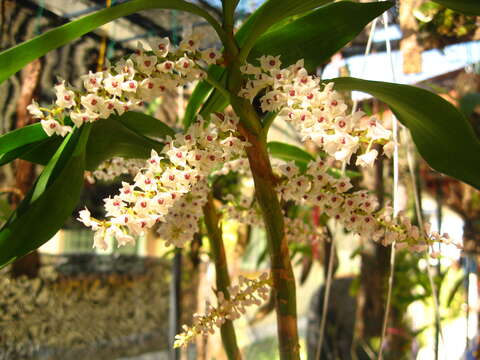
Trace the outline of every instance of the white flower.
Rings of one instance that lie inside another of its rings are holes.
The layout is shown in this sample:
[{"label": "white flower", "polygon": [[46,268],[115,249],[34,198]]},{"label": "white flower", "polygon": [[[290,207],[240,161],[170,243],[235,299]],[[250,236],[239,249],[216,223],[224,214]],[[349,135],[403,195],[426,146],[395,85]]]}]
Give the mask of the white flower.
[{"label": "white flower", "polygon": [[121,89],[125,92],[136,92],[138,85],[137,81],[135,80],[127,80],[121,84]]},{"label": "white flower", "polygon": [[63,137],[68,133],[72,131],[72,128],[69,126],[62,126],[61,124],[54,120],[50,119],[51,120],[41,120],[41,125],[43,129],[47,134],[48,136],[52,136],[53,134],[57,134]]},{"label": "white flower", "polygon": [[213,64],[215,64],[221,56],[221,54],[216,50],[212,48],[210,48],[201,52],[201,57],[208,65]]},{"label": "white flower", "polygon": [[98,119],[98,114],[92,112],[88,110],[81,112],[74,111],[70,113],[70,117],[72,121],[77,127],[81,127],[84,123],[88,122],[92,122]]},{"label": "white flower", "polygon": [[120,97],[122,95],[122,91],[121,86],[124,80],[124,75],[121,74],[113,76],[109,74],[104,80],[103,84],[106,91],[111,95]]},{"label": "white flower", "polygon": [[164,61],[164,62],[157,64],[156,69],[157,67],[157,70],[163,73],[173,73],[173,71],[175,67],[175,63],[174,63],[171,61]]},{"label": "white flower", "polygon": [[81,78],[83,79],[83,83],[85,88],[88,92],[96,93],[102,86],[103,72],[98,72],[94,73],[90,70],[88,75],[83,75]]},{"label": "white flower", "polygon": [[123,60],[123,59],[117,63],[115,67],[115,71],[116,70],[118,74],[123,74],[123,75],[126,80],[130,80],[134,78],[136,71],[132,59]]},{"label": "white flower", "polygon": [[39,105],[34,99],[31,104],[27,106],[27,109],[31,115],[35,118],[39,118],[42,119],[44,118],[44,114],[43,113],[40,109]]},{"label": "white flower", "polygon": [[93,228],[91,229],[93,230],[97,230],[99,227],[98,222],[97,222],[94,220],[92,220],[91,215],[88,209],[86,207],[85,209],[80,211],[79,213],[79,217],[76,219],[78,220],[84,224],[85,226]]},{"label": "white flower", "polygon": [[277,70],[279,69],[281,65],[280,56],[276,56],[276,57],[268,55],[269,56],[262,56],[258,59],[260,63],[262,70],[266,71]]},{"label": "white flower", "polygon": [[378,155],[378,151],[374,149],[364,154],[357,157],[356,165],[367,167],[372,167]]},{"label": "white flower", "polygon": [[104,107],[105,103],[105,102],[104,98],[99,96],[95,94],[89,94],[81,97],[81,104],[87,109],[91,112],[100,112],[100,110]]},{"label": "white flower", "polygon": [[194,66],[194,62],[189,58],[185,56],[177,60],[175,64],[175,69],[177,70],[181,73],[186,73],[191,70]]},{"label": "white flower", "polygon": [[55,86],[56,96],[57,97],[56,104],[57,105],[62,108],[70,108],[74,106],[75,104],[75,99],[74,101],[75,94],[73,91],[69,90],[65,87],[65,83],[63,80],[61,83]]},{"label": "white flower", "polygon": [[167,38],[161,38],[159,39],[151,40],[149,43],[151,47],[153,52],[159,57],[164,57],[168,54],[170,46],[170,40]]},{"label": "white flower", "polygon": [[388,140],[391,138],[391,131],[387,130],[373,117],[369,121],[368,125],[367,136],[368,137],[373,140],[385,139]]},{"label": "white flower", "polygon": [[148,75],[150,75],[155,69],[156,64],[158,59],[157,56],[140,55],[142,56],[136,56],[135,60],[140,71]]}]

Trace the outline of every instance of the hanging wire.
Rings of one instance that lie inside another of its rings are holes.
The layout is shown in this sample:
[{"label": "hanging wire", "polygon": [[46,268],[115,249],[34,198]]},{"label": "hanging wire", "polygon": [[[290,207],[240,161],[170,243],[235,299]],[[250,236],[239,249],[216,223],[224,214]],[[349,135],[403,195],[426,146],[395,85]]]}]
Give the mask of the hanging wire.
[{"label": "hanging wire", "polygon": [[[390,272],[388,280],[388,287],[387,294],[384,317],[382,327],[380,346],[377,359],[382,360],[384,344],[386,337],[386,331],[390,309],[392,294],[395,266],[396,245],[396,241],[394,240],[391,245],[390,260]],[[393,161],[393,216],[396,217],[399,211],[398,181],[399,177],[398,148],[398,122],[395,116],[392,116],[393,125],[392,125],[394,146]],[[387,12],[383,12],[383,17],[385,33],[386,51],[390,61],[391,72],[393,82],[396,82],[395,70],[391,48],[390,37],[388,33],[388,16]]]},{"label": "hanging wire", "polygon": [[316,354],[316,359],[319,360],[321,356],[321,351],[322,349],[326,323],[330,293],[333,276],[333,265],[334,261],[335,247],[334,236],[332,236],[330,249],[329,256],[329,260],[327,274],[325,283],[325,287],[323,303],[322,314],[321,320],[320,327],[319,339],[317,343]]},{"label": "hanging wire", "polygon": [[[376,26],[378,21],[378,17],[373,20],[369,34],[365,51],[363,59],[362,69],[360,74],[360,78],[363,78],[363,76],[365,72],[367,62],[367,58],[370,53],[374,35],[375,34]],[[358,100],[354,99],[352,107],[352,114],[356,112],[357,110],[358,104]]]},{"label": "hanging wire", "polygon": [[[335,241],[334,243],[335,236],[331,236],[331,243],[329,255],[329,259],[327,272],[325,282],[325,288],[323,302],[322,315],[320,325],[319,339],[317,343],[316,354],[316,359],[320,360],[321,354],[325,333],[325,329],[326,325],[328,308],[330,296],[330,292],[333,279],[333,266],[335,250]],[[345,175],[346,169],[346,162],[343,162],[341,171],[343,175]],[[337,231],[337,227],[338,223],[335,221],[335,234]]]},{"label": "hanging wire", "polygon": [[[437,212],[436,211],[437,218],[438,232],[442,235],[442,225],[443,219],[442,202],[443,194],[441,180],[442,179],[438,179],[436,185],[436,194]],[[435,323],[435,360],[438,360],[439,353],[440,321],[436,316]],[[436,275],[440,277],[442,272],[441,267],[441,262],[439,257],[436,268]],[[441,254],[442,250],[442,245],[440,242],[438,245],[438,253]],[[439,289],[436,290],[437,299],[439,296]]]},{"label": "hanging wire", "polygon": [[[412,151],[412,146],[410,136],[406,135],[404,141],[406,147],[407,153],[407,159],[409,171],[413,188],[415,205],[415,209],[417,216],[419,224],[420,231],[424,234],[424,224],[423,215],[420,202],[420,195],[417,186],[417,181],[414,164],[414,157]],[[444,343],[444,339],[440,316],[438,294],[437,288],[434,282],[434,279],[429,261],[428,249],[424,255],[426,262],[426,267],[433,298],[435,319],[439,329],[440,339],[443,346]]]}]

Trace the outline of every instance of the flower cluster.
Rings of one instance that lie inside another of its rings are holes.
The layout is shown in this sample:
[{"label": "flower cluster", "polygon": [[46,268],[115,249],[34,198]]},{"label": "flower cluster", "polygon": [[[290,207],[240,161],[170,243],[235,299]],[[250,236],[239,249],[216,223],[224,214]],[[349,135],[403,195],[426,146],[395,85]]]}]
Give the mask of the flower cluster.
[{"label": "flower cluster", "polygon": [[328,238],[324,232],[324,229],[318,229],[311,224],[306,222],[300,218],[296,218],[284,217],[285,227],[285,234],[287,239],[289,243],[296,243],[303,244],[309,246],[316,246],[322,242],[327,241]]},{"label": "flower cluster", "polygon": [[226,320],[235,320],[245,313],[247,306],[256,305],[260,305],[263,300],[267,300],[269,295],[269,289],[272,283],[271,279],[267,273],[263,273],[258,279],[248,279],[242,276],[239,277],[238,285],[229,287],[230,299],[226,299],[222,292],[217,293],[218,306],[216,308],[210,305],[207,306],[207,313],[204,315],[194,314],[193,324],[191,327],[183,326],[184,332],[175,336],[175,340],[174,347],[179,347],[187,345],[190,342],[198,335],[202,335],[207,336],[214,333],[216,327],[219,328],[224,324]]},{"label": "flower cluster", "polygon": [[55,86],[56,98],[55,105],[50,108],[42,108],[35,101],[27,107],[32,116],[41,120],[42,127],[49,136],[56,134],[62,136],[72,131],[72,127],[66,123],[65,117],[69,117],[75,126],[79,127],[86,123],[108,118],[112,114],[122,115],[125,111],[138,109],[146,101],[150,101],[162,95],[169,89],[173,89],[186,83],[206,77],[206,73],[203,69],[206,65],[218,62],[221,56],[215,49],[199,50],[199,43],[198,36],[193,35],[182,41],[178,48],[174,48],[170,43],[168,38],[164,38],[150,42],[151,50],[145,50],[140,44],[135,53],[126,59],[122,59],[113,65],[107,64],[102,71],[88,74],[83,76],[84,90],[80,91],[69,86],[63,79]]},{"label": "flower cluster", "polygon": [[[285,229],[285,235],[289,244],[302,244],[310,246],[314,244],[318,244],[326,239],[325,234],[320,230],[315,228],[310,224],[306,223],[302,218],[291,218],[285,215],[284,219]],[[222,207],[224,218],[238,221],[240,223],[258,227],[264,227],[265,225],[260,211],[256,206],[252,206],[253,200],[247,197],[243,197],[236,203],[235,201],[231,201]]]},{"label": "flower cluster", "polygon": [[106,181],[111,181],[121,175],[125,174],[129,174],[133,176],[138,173],[145,163],[145,161],[140,159],[127,159],[116,157],[102,163],[98,167],[93,173],[93,178],[97,180]]},{"label": "flower cluster", "polygon": [[335,219],[344,225],[346,229],[358,234],[366,240],[372,239],[381,243],[386,246],[396,241],[398,247],[407,247],[415,251],[424,251],[434,242],[452,243],[446,234],[441,236],[437,233],[431,231],[427,223],[424,227],[423,233],[418,227],[411,224],[410,219],[400,212],[397,217],[393,217],[393,209],[388,205],[379,211],[376,197],[366,191],[348,192],[352,187],[349,178],[345,176],[333,177],[327,173],[333,158],[328,161],[321,160],[310,162],[306,172],[302,174],[294,163],[288,162],[280,167],[283,179],[282,183],[277,187],[282,199],[292,201],[309,206],[317,206],[331,218]]},{"label": "flower cluster", "polygon": [[263,56],[259,59],[261,67],[256,67],[250,64],[243,66],[241,71],[250,78],[242,88],[239,95],[252,101],[263,89],[266,93],[260,97],[261,108],[265,112],[274,112],[278,113],[277,117],[291,123],[301,135],[303,140],[311,140],[321,149],[337,160],[348,163],[352,155],[362,150],[362,154],[357,157],[356,164],[362,166],[371,166],[378,155],[378,151],[371,148],[374,143],[384,145],[383,150],[389,157],[393,151],[394,145],[391,139],[391,132],[383,127],[375,118],[365,119],[363,112],[359,111],[352,114],[347,112],[348,106],[338,92],[333,90],[333,83],[326,84],[322,89],[319,78],[309,75],[301,60],[290,66],[282,69],[279,57]]},{"label": "flower cluster", "polygon": [[168,138],[165,146],[159,154],[153,150],[150,158],[140,172],[135,176],[133,185],[124,181],[119,195],[104,200],[106,213],[108,220],[102,221],[92,218],[88,210],[81,211],[79,220],[95,231],[94,246],[104,249],[107,245],[105,238],[112,235],[117,239],[119,245],[124,245],[135,241],[131,235],[142,235],[145,230],[156,225],[162,238],[178,247],[182,247],[198,230],[198,221],[202,214],[202,207],[207,200],[208,191],[206,178],[214,170],[220,168],[222,164],[243,155],[247,143],[236,136],[236,126],[238,119],[234,114],[230,115],[215,113],[208,125],[200,118],[183,134],[177,134],[174,139]]}]

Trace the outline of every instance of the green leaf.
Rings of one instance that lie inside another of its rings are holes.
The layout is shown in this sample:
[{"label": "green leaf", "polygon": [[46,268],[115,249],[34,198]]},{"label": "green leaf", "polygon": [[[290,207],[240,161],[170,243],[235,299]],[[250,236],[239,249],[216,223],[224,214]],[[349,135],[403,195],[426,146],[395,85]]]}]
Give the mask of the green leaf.
[{"label": "green leaf", "polygon": [[283,26],[266,33],[257,40],[248,57],[248,61],[252,63],[262,55],[281,55],[282,65],[288,66],[303,58],[308,71],[312,72],[320,65],[328,61],[330,57],[355,38],[364,28],[370,22],[391,7],[394,3],[388,2],[357,3],[346,1],[341,1],[320,8]]},{"label": "green leaf", "polygon": [[217,21],[206,11],[191,3],[181,0],[133,0],[105,9],[99,11],[51,30],[43,34],[32,39],[0,53],[0,84],[27,64],[54,49],[66,44],[75,39],[111,21],[124,16],[144,10],[159,8],[181,10],[193,13],[203,17],[213,26],[221,38],[224,38],[224,33]]},{"label": "green leaf", "polygon": [[18,158],[38,164],[42,165],[46,165],[55,153],[61,144],[63,140],[63,138],[59,136],[53,136],[49,138],[39,142],[28,145],[26,149],[23,153],[18,156]]},{"label": "green leaf", "polygon": [[36,182],[33,191],[30,201],[35,201],[45,190],[47,186],[63,167],[65,162],[69,160],[68,154],[72,154],[76,146],[76,140],[71,140],[76,138],[80,132],[76,131],[68,134],[63,141],[52,157],[46,165]]},{"label": "green leaf", "polygon": [[467,119],[452,104],[440,97],[426,90],[411,86],[350,78],[339,78],[331,80],[335,83],[335,90],[355,90],[369,93],[389,105],[398,118],[410,131],[419,152],[422,156],[433,169],[456,178],[479,189],[480,189],[480,169],[477,164],[480,157],[480,143]]},{"label": "green leaf", "polygon": [[243,27],[239,32],[238,36],[240,37],[239,45],[241,46],[240,59],[242,61],[247,58],[251,49],[259,37],[275,24],[289,17],[304,13],[311,10],[331,2],[333,0],[269,0],[264,3],[247,21]]},{"label": "green leaf", "polygon": [[[163,143],[151,139],[142,134],[147,134],[154,135],[158,138],[163,138],[167,135],[172,135],[173,131],[167,126],[155,119],[140,113],[127,113],[121,116],[112,116],[108,119],[99,121],[94,124],[88,142],[86,151],[87,155],[86,165],[86,169],[93,171],[104,161],[114,157],[133,158],[149,158],[152,149],[159,151],[163,148]],[[148,118],[152,120],[151,125],[156,127],[155,131],[152,131],[152,127],[145,125],[151,121],[143,121]],[[157,128],[156,122],[161,125]]]},{"label": "green leaf", "polygon": [[460,107],[460,108],[467,117],[471,116],[475,110],[476,107],[480,105],[480,93],[470,93],[461,98],[459,103]]},{"label": "green leaf", "polygon": [[[188,128],[194,121],[198,111],[201,108],[204,101],[211,92],[213,88],[209,83],[205,81],[201,81],[195,88],[188,102],[183,121],[184,128]],[[208,70],[208,76],[212,78],[217,81],[221,82],[225,72],[225,68],[219,66],[211,65]]]},{"label": "green leaf", "polygon": [[[85,168],[85,150],[89,134],[90,126],[86,125],[64,140],[63,144],[52,161],[52,166],[47,165],[41,176],[48,179],[45,187],[43,183],[37,182],[34,187],[25,198],[0,231],[0,267],[7,264],[37,248],[54,236],[57,231],[71,214],[79,199],[83,183],[83,175]],[[32,197],[35,192],[39,193],[37,197]],[[43,187],[43,191],[39,191],[39,187]]]},{"label": "green leaf", "polygon": [[[260,35],[277,22],[299,14],[301,14],[332,1],[333,0],[268,0],[250,16],[235,34],[235,38],[239,46],[243,47],[247,46],[244,57],[248,56],[250,49]],[[206,118],[210,113],[217,111],[221,111],[228,103],[220,93],[216,90],[212,90],[212,86],[206,82],[202,82],[197,85],[192,94],[185,115],[183,123],[186,128],[193,122],[206,97],[210,94],[208,99],[200,114]],[[220,67],[214,68],[210,67],[208,73],[212,78],[222,83],[226,80],[226,70]]]},{"label": "green leaf", "polygon": [[[113,115],[108,119],[103,119],[93,124],[87,146],[86,169],[94,171],[100,163],[113,157],[136,158],[148,158],[152,149],[160,151],[164,145],[156,140],[163,139],[167,136],[174,136],[174,131],[164,123],[150,116],[137,112],[127,112],[119,116]],[[47,164],[54,155],[61,144],[63,139],[57,135],[38,141],[24,145],[0,156],[0,166],[17,158],[43,165]]]},{"label": "green leaf", "polygon": [[4,154],[22,146],[35,142],[48,138],[48,136],[42,128],[40,122],[35,124],[29,125],[15,130],[0,136],[0,154]]},{"label": "green leaf", "polygon": [[469,15],[473,15],[480,16],[480,2],[477,0],[431,0],[440,4],[457,11]]},{"label": "green leaf", "polygon": [[297,166],[303,171],[305,171],[309,162],[316,160],[311,154],[300,148],[296,146],[280,142],[272,141],[267,144],[268,151],[273,157],[287,161],[294,161]]},{"label": "green leaf", "polygon": [[169,136],[173,137],[175,134],[174,130],[164,123],[154,117],[145,114],[140,112],[129,111],[125,113],[120,116],[113,116],[113,119],[121,123],[126,127],[131,130],[140,135],[154,139],[163,139]]}]

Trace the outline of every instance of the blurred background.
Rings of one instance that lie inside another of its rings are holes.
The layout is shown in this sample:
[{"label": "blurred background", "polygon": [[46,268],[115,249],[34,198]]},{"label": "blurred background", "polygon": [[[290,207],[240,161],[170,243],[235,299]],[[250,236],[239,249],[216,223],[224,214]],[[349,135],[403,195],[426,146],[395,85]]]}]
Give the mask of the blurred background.
[{"label": "blurred background", "polygon": [[[127,173],[110,181],[87,182],[77,209],[61,231],[41,248],[0,271],[0,359],[225,359],[219,335],[198,341],[183,352],[171,350],[172,336],[179,331],[179,324],[190,324],[193,313],[204,311],[206,301],[214,302],[215,275],[202,234],[198,234],[189,247],[179,251],[164,246],[158,235],[152,232],[137,241],[135,246],[100,251],[92,248],[93,234],[77,221],[78,211],[87,206],[95,216],[103,217],[103,198],[115,194],[121,181],[132,179]],[[385,359],[478,359],[478,257],[480,253],[480,193],[467,185],[434,172],[418,157],[415,167],[416,183],[411,182],[405,152],[400,153],[402,208],[413,217],[414,201],[411,195],[413,187],[419,189],[424,219],[440,232],[445,232],[464,245],[464,251],[446,246],[435,248],[435,259],[405,252],[398,253]],[[464,112],[480,136],[480,18],[463,15],[426,0],[397,0],[395,7],[388,11],[388,24],[379,20],[316,71],[324,79],[347,76],[417,85],[439,94]],[[54,100],[53,85],[60,76],[75,86],[81,85],[80,76],[134,51],[139,41],[145,43],[157,37],[169,37],[173,43],[179,43],[185,31],[195,30],[203,33],[202,47],[221,47],[216,35],[202,19],[179,11],[148,10],[114,21],[32,63],[0,86],[0,125],[2,134],[31,123],[26,107],[34,99],[46,105]],[[329,223],[330,235],[336,245],[333,278],[322,359],[375,359],[380,337],[388,272],[389,249],[370,243],[361,244],[358,239]],[[0,0],[0,50],[4,50],[77,18],[124,1],[106,0]],[[312,359],[317,343],[325,290],[323,286],[331,243],[324,242],[294,251],[302,357]],[[264,230],[233,221],[225,221],[223,230],[232,277],[257,274],[268,268]],[[236,322],[238,341],[246,359],[277,359],[275,318],[272,303],[267,303]],[[38,165],[19,160],[0,168],[0,222],[4,222],[30,188],[40,170]],[[180,130],[185,108],[195,83],[146,105],[146,112]],[[382,158],[373,170],[361,173],[354,169],[356,185],[376,192],[383,203],[391,198],[391,164]],[[389,126],[392,115],[384,104],[360,92],[351,96],[367,114],[376,116]],[[269,139],[299,145],[298,138],[286,124],[274,123]],[[241,0],[238,10],[237,25],[262,4],[263,0]],[[192,0],[217,18],[221,17],[221,1]],[[431,268],[439,307],[434,303],[427,268]],[[314,214],[305,221],[317,226]]]}]

